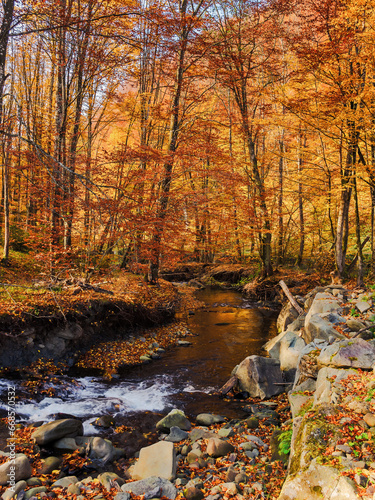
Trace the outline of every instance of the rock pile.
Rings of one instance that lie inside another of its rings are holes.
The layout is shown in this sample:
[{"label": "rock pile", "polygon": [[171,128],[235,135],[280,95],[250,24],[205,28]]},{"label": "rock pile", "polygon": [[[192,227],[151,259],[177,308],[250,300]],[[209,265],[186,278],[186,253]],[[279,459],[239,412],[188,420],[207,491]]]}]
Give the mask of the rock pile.
[{"label": "rock pile", "polygon": [[[293,419],[285,429],[291,437],[291,450],[288,469],[289,473],[278,500],[327,499],[336,500],[375,499],[375,373],[375,341],[373,332],[375,323],[375,292],[351,291],[336,285],[328,287],[315,289],[299,301],[306,311],[300,315],[288,304],[283,308],[278,319],[280,334],[264,346],[272,360],[277,363],[284,380],[292,382],[288,393]],[[242,384],[242,374],[238,369],[236,373]],[[272,375],[272,381],[281,377]]]}]

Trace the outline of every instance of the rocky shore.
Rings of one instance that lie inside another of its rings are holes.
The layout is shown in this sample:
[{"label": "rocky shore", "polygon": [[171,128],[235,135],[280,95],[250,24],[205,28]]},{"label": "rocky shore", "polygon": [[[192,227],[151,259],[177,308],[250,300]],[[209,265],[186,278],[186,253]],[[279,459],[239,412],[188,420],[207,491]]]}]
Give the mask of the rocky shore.
[{"label": "rocky shore", "polygon": [[[303,297],[296,297],[301,309],[298,313],[289,303],[285,305],[278,318],[279,335],[265,345],[269,357],[249,356],[236,367],[224,393],[243,400],[243,415],[232,420],[209,412],[189,418],[177,408],[154,424],[150,424],[148,445],[135,452],[125,450],[129,432],[125,426],[117,427],[110,415],[100,423],[108,429],[101,435],[83,436],[82,421],[68,415],[49,423],[36,422],[28,426],[17,425],[13,435],[0,455],[0,492],[2,500],[14,498],[26,500],[41,498],[119,500],[162,498],[196,500],[259,499],[298,500],[327,498],[333,500],[375,499],[375,339],[375,294],[370,290],[350,290],[340,285],[316,288]],[[3,420],[3,427],[12,426],[12,420]]]}]

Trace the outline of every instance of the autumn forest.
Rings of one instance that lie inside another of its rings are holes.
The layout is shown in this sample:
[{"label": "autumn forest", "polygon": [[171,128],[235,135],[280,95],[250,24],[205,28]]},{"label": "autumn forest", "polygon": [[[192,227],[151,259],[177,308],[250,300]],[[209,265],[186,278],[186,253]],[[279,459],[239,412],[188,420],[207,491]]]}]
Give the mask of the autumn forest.
[{"label": "autumn forest", "polygon": [[269,277],[277,266],[286,262],[301,266],[324,262],[343,277],[354,258],[358,284],[374,266],[375,146],[375,2],[371,0],[250,0],[27,0],[3,0],[0,39],[0,148],[2,179],[0,221],[4,263],[9,259],[9,250],[33,252],[52,273],[66,256],[82,258],[90,267],[115,254],[122,268],[149,273],[149,280],[156,281],[161,266],[180,261],[259,262],[262,274]]}]

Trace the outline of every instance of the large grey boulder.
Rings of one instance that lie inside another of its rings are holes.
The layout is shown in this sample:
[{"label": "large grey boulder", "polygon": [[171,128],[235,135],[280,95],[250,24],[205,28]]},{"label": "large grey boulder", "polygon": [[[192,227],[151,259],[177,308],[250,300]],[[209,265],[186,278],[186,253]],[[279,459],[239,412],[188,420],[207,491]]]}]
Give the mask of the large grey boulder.
[{"label": "large grey boulder", "polygon": [[323,314],[314,314],[306,317],[305,324],[305,328],[303,336],[307,344],[311,343],[314,339],[328,340],[332,337],[342,339],[347,338],[342,335],[334,328],[332,323],[328,320],[328,316]]},{"label": "large grey boulder", "polygon": [[237,368],[236,375],[238,377],[240,390],[248,392],[251,397],[258,397],[262,399],[269,398],[284,391],[283,378],[279,363],[276,359],[262,357],[254,355],[244,359]]},{"label": "large grey boulder", "polygon": [[294,333],[287,331],[280,341],[280,353],[279,351],[280,369],[283,371],[285,371],[297,368],[298,360],[301,352],[306,345],[304,340],[300,337]]},{"label": "large grey boulder", "polygon": [[305,325],[309,322],[311,317],[316,314],[329,312],[334,311],[340,309],[340,301],[331,294],[327,292],[322,292],[316,294],[313,301],[311,306],[306,316],[305,321]]},{"label": "large grey boulder", "polygon": [[307,470],[299,472],[294,476],[289,476],[286,480],[283,486],[278,500],[337,500],[358,500],[359,496],[355,483],[350,478],[341,475],[339,470],[329,466],[319,465],[315,459],[310,464]]},{"label": "large grey boulder", "polygon": [[17,482],[24,479],[28,479],[31,475],[32,472],[30,463],[26,455],[22,454],[17,454],[15,459],[8,460],[0,466],[0,485],[6,485],[9,480],[13,480]]},{"label": "large grey boulder", "polygon": [[283,306],[283,307],[278,316],[277,321],[277,331],[282,332],[286,331],[287,327],[297,319],[299,315],[295,308],[288,302]]},{"label": "large grey boulder", "polygon": [[79,435],[83,435],[83,426],[81,421],[76,419],[63,419],[61,420],[57,420],[43,425],[39,427],[33,432],[31,437],[35,440],[38,445],[44,445],[58,440],[64,437],[74,437]]},{"label": "large grey boulder", "polygon": [[132,479],[141,480],[153,476],[170,480],[176,479],[176,455],[173,442],[161,441],[150,446],[142,448],[139,455],[139,460],[133,467],[129,469]]},{"label": "large grey boulder", "polygon": [[141,480],[124,484],[121,488],[123,492],[131,492],[138,496],[145,495],[145,498],[151,498],[149,494],[152,491],[152,498],[157,498],[166,497],[172,500],[176,498],[177,494],[177,490],[175,486],[168,480],[164,478],[154,476]]},{"label": "large grey boulder", "polygon": [[316,389],[314,395],[314,405],[326,403],[337,403],[339,398],[340,391],[342,387],[339,381],[345,380],[349,375],[357,373],[352,369],[340,369],[329,367],[324,367],[319,370],[316,385]]},{"label": "large grey boulder", "polygon": [[372,369],[375,363],[375,345],[360,338],[355,339],[346,339],[328,346],[322,350],[317,359],[319,365],[323,366],[342,367],[349,367],[363,369]]},{"label": "large grey boulder", "polygon": [[191,427],[191,423],[187,418],[183,411],[177,409],[173,409],[170,413],[157,422],[156,427],[157,430],[163,432],[168,432],[173,427],[178,427],[183,430],[190,431]]}]

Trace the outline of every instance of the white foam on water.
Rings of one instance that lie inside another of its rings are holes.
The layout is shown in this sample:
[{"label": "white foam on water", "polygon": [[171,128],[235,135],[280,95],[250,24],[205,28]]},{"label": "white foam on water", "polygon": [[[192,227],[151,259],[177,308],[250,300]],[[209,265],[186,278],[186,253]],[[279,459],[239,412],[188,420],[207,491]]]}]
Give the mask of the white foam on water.
[{"label": "white foam on water", "polygon": [[[72,386],[67,397],[46,397],[39,402],[31,400],[16,402],[16,412],[26,420],[51,420],[56,413],[64,413],[87,419],[85,426],[92,432],[94,428],[90,424],[96,417],[105,414],[127,413],[141,411],[162,411],[168,404],[168,398],[180,390],[173,386],[171,380],[163,374],[150,380],[140,382],[121,380],[110,385],[103,382],[99,379],[88,377],[77,379],[77,387]],[[0,393],[5,391],[9,381],[0,378]],[[0,408],[6,408],[5,403],[0,403]]]}]

